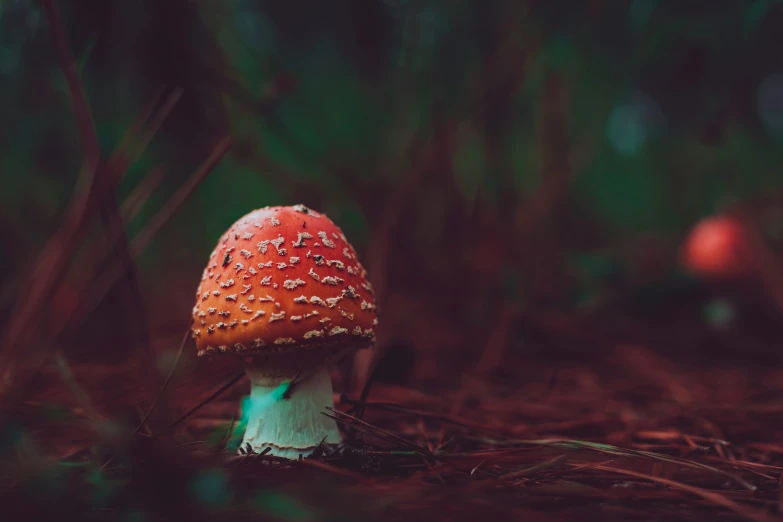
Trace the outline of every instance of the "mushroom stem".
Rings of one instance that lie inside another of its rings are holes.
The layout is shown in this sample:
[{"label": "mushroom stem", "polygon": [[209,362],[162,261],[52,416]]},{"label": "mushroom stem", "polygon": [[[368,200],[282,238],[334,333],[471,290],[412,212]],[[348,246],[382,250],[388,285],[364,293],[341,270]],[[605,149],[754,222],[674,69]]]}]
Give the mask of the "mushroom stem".
[{"label": "mushroom stem", "polygon": [[251,367],[246,367],[246,372],[251,383],[251,394],[246,418],[247,423],[241,447],[245,448],[249,443],[253,450],[260,453],[268,447],[272,448],[269,454],[286,458],[297,459],[300,455],[309,456],[319,444],[337,444],[341,442],[341,436],[335,421],[322,414],[327,406],[333,406],[333,393],[331,376],[327,365],[323,365],[311,374],[298,381],[289,398],[282,398],[286,387],[281,386],[290,379],[273,378]]}]

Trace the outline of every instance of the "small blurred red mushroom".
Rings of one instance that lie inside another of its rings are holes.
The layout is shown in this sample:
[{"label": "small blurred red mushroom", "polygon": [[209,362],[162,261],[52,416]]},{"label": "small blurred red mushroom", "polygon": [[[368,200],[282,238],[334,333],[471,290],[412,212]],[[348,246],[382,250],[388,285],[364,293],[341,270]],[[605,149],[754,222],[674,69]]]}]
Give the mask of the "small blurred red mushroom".
[{"label": "small blurred red mushroom", "polygon": [[753,262],[746,231],[743,225],[735,218],[723,215],[705,218],[694,226],[685,242],[683,250],[683,262],[687,269],[696,275],[712,278],[734,278],[748,275],[753,270]]}]

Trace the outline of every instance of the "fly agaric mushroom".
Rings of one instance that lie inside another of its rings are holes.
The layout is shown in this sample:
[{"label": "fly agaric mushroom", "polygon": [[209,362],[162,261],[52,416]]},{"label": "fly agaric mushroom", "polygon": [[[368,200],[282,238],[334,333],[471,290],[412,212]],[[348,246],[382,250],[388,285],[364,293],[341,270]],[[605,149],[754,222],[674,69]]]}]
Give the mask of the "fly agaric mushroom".
[{"label": "fly agaric mushroom", "polygon": [[714,216],[703,219],[693,227],[685,243],[683,251],[683,261],[687,268],[694,273],[704,277],[719,278],[731,278],[744,276],[751,272],[753,267],[750,245],[748,244],[747,233],[739,221],[729,216]]},{"label": "fly agaric mushroom", "polygon": [[[333,404],[332,385],[328,364],[353,350],[374,344],[377,319],[372,288],[353,248],[341,231],[329,218],[302,205],[286,207],[266,207],[249,213],[234,223],[221,238],[211,255],[197,291],[192,334],[200,355],[225,353],[239,355],[251,384],[250,411],[242,444],[259,451],[269,447],[271,454],[291,458],[311,454],[320,443],[335,444],[342,440],[334,420],[320,413]],[[275,392],[288,383],[296,385],[286,397],[279,398]]]}]

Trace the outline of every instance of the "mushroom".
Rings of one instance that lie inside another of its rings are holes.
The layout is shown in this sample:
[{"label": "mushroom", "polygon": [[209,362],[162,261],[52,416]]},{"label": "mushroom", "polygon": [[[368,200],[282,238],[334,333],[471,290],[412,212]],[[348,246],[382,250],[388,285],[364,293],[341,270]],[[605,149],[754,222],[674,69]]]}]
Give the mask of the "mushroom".
[{"label": "mushroom", "polygon": [[259,452],[269,447],[271,454],[289,458],[310,454],[321,444],[338,444],[342,439],[334,420],[322,414],[326,406],[333,406],[332,384],[328,365],[354,350],[367,347],[375,342],[374,328],[377,320],[373,290],[353,248],[341,231],[329,218],[302,205],[283,207],[266,207],[249,213],[235,222],[220,239],[209,259],[196,294],[192,332],[200,356],[211,354],[232,354],[239,356],[251,384],[250,407],[245,413],[247,422],[241,448],[249,446]]},{"label": "mushroom", "polygon": [[683,249],[683,260],[686,267],[692,273],[708,278],[724,279],[739,278],[749,275],[753,271],[754,265],[753,254],[746,229],[739,220],[729,215],[717,215],[705,218],[695,225],[686,240]]}]

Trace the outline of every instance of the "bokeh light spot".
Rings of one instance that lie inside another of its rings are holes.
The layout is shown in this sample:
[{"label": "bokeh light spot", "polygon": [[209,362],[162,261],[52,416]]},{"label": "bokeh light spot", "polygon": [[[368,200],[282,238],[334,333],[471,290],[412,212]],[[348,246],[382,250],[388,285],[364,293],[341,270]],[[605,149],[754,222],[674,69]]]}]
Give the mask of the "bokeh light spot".
[{"label": "bokeh light spot", "polygon": [[241,419],[241,423],[246,424],[250,417],[260,416],[262,411],[272,406],[283,398],[291,383],[287,381],[280,385],[271,392],[261,397],[256,397],[248,396],[243,399],[241,408],[242,412]]},{"label": "bokeh light spot", "polygon": [[783,136],[783,74],[779,73],[768,76],[763,80],[759,86],[757,100],[757,109],[762,122],[766,129],[773,134]]},{"label": "bokeh light spot", "polygon": [[704,308],[703,313],[705,321],[714,328],[719,329],[726,329],[732,327],[736,318],[735,306],[727,299],[720,298],[710,301]]},{"label": "bokeh light spot", "polygon": [[213,507],[225,505],[230,501],[231,496],[228,479],[224,472],[217,470],[209,470],[199,474],[191,481],[191,493],[197,501],[204,505]]},{"label": "bokeh light spot", "polygon": [[639,153],[643,146],[665,126],[665,117],[654,100],[642,92],[635,92],[627,99],[617,104],[611,112],[607,123],[606,134],[613,147],[623,155],[635,155]]},{"label": "bokeh light spot", "polygon": [[633,30],[637,30],[647,24],[659,0],[633,0],[629,8],[629,24]]},{"label": "bokeh light spot", "polygon": [[274,48],[277,40],[277,32],[273,23],[262,11],[257,8],[257,2],[242,0],[234,2],[233,20],[237,35],[242,42],[255,52],[264,56],[271,52]]}]

